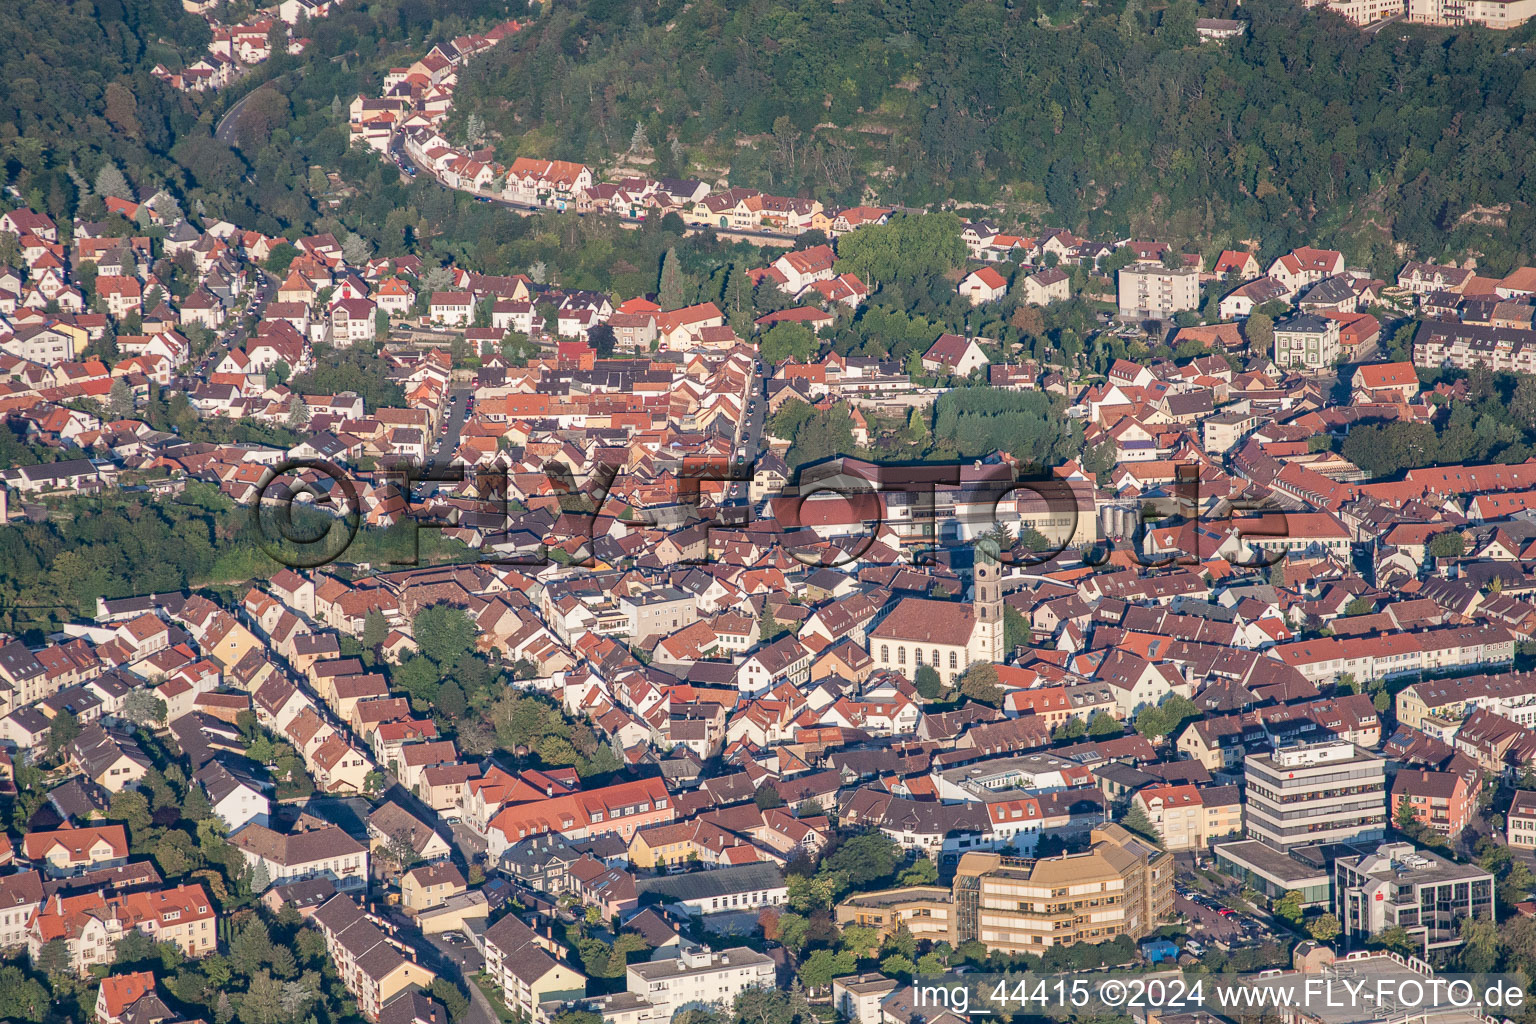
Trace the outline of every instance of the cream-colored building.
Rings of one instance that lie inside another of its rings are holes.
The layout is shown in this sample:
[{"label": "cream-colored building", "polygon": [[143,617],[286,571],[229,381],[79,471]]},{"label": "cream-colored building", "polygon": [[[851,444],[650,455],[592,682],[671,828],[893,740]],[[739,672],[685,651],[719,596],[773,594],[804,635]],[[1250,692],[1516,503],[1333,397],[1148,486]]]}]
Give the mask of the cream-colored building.
[{"label": "cream-colored building", "polygon": [[881,1002],[900,987],[900,983],[879,973],[869,973],[834,979],[832,985],[832,1003],[840,1016],[855,1024],[882,1024]]},{"label": "cream-colored building", "polygon": [[1207,849],[1213,840],[1241,834],[1242,825],[1242,807],[1240,790],[1235,786],[1218,786],[1200,787],[1187,784],[1149,787],[1136,792],[1132,797],[1132,804],[1141,808],[1156,828],[1165,848],[1170,851]]},{"label": "cream-colored building", "polygon": [[1474,24],[1497,30],[1517,28],[1536,16],[1536,0],[1407,0],[1408,21],[1438,26],[1455,26]]},{"label": "cream-colored building", "polygon": [[465,879],[455,866],[447,862],[420,866],[406,873],[401,880],[401,905],[409,912],[419,912],[429,910],[446,902],[452,897],[465,892],[467,888]]},{"label": "cream-colored building", "polygon": [[854,894],[838,904],[835,911],[839,927],[858,926],[875,928],[882,940],[905,927],[917,940],[949,941],[953,925],[951,889],[940,886],[907,886],[888,890]]},{"label": "cream-colored building", "polygon": [[541,945],[537,934],[514,915],[508,914],[486,930],[484,937],[485,972],[502,991],[503,1000],[509,1009],[530,1019],[541,1020],[539,1004],[549,1001],[580,998],[585,992],[586,980],[584,975],[551,956]]},{"label": "cream-colored building", "polygon": [[652,1004],[659,1019],[668,1020],[680,1009],[718,1005],[731,1006],[738,995],[752,988],[776,988],[776,965],[771,957],[744,947],[715,952],[703,947],[684,947],[679,957],[630,964],[627,969],[627,990]]},{"label": "cream-colored building", "polygon": [[424,935],[459,932],[476,921],[484,922],[490,916],[487,898],[478,890],[469,890],[457,894],[427,910],[420,912],[415,918],[415,923]]},{"label": "cream-colored building", "polygon": [[1536,849],[1536,792],[1522,790],[1515,793],[1509,811],[1506,816],[1507,842],[1512,847],[1524,849]]},{"label": "cream-colored building", "polygon": [[1196,310],[1199,306],[1199,268],[1191,266],[1174,269],[1168,269],[1156,264],[1134,264],[1120,270],[1118,276],[1118,300],[1120,316],[1124,319],[1165,319],[1182,310]]},{"label": "cream-colored building", "polygon": [[1116,824],[1107,824],[1091,832],[1092,847],[1088,852],[1033,860],[1006,858],[997,853],[973,852],[961,856],[953,886],[955,929],[952,944],[976,939],[995,951],[1040,953],[1045,947],[1109,941],[1122,934],[1141,939],[1172,916],[1174,857]]},{"label": "cream-colored building", "polygon": [[401,947],[387,938],[374,919],[363,912],[350,896],[339,892],[316,911],[310,920],[322,933],[336,969],[346,988],[357,1001],[360,1012],[369,1020],[378,1021],[381,1009],[400,993],[410,988],[428,989],[435,978],[435,973],[401,951]]},{"label": "cream-colored building", "polygon": [[1363,27],[1374,24],[1387,18],[1405,14],[1405,0],[1330,0],[1324,5],[1328,10],[1336,12],[1352,23]]}]

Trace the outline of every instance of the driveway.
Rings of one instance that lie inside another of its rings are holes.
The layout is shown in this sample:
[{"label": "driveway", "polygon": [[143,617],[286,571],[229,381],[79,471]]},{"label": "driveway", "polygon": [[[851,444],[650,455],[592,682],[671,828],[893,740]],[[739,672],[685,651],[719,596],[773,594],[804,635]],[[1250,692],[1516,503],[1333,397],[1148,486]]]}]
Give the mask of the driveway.
[{"label": "driveway", "polygon": [[466,980],[471,976],[480,972],[484,966],[484,957],[461,932],[450,932],[425,937],[445,960],[452,963]]},{"label": "driveway", "polygon": [[463,857],[466,865],[475,863],[476,859],[484,855],[487,849],[487,842],[463,823],[456,823],[449,826],[452,833],[453,841]]}]

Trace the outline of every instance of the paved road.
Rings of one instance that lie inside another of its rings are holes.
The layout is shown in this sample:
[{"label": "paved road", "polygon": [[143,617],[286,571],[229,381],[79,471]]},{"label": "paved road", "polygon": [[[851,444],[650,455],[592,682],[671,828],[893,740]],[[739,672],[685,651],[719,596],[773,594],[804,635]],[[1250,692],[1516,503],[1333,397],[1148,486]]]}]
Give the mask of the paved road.
[{"label": "paved road", "polygon": [[236,146],[235,137],[235,128],[240,111],[256,90],[252,90],[231,106],[219,122],[214,133],[216,138],[227,145]]},{"label": "paved road", "polygon": [[242,347],[249,334],[245,325],[246,318],[253,315],[259,320],[266,306],[275,294],[276,282],[258,267],[251,267],[257,279],[250,301],[235,323],[219,336],[199,360],[187,371],[183,389],[189,390],[200,381],[206,381],[213,368],[231,349]]},{"label": "paved road", "polygon": [[[762,452],[762,439],[765,428],[767,411],[766,386],[762,376],[755,373],[748,390],[748,410],[739,435],[732,464],[741,467],[746,467],[749,472]],[[749,481],[732,485],[731,499],[745,503],[750,501]]]},{"label": "paved road", "polygon": [[[450,397],[454,399],[449,406],[449,414],[437,444],[428,458],[427,469],[433,473],[449,470],[460,441],[470,396],[474,395],[471,387],[450,388]],[[449,490],[453,489],[453,481],[437,481],[427,480],[422,485],[424,495],[435,494],[444,483],[450,484]]]},{"label": "paved road", "polygon": [[228,145],[235,146],[235,128],[239,112],[254,93],[266,85],[272,85],[280,89],[284,88],[282,81],[288,75],[296,72],[302,75],[307,69],[307,64],[289,72],[286,72],[269,82],[252,90],[232,105],[218,123],[215,130],[215,137]]},{"label": "paved road", "polygon": [[1378,33],[1389,24],[1403,20],[1406,15],[1398,14],[1366,28],[1362,31],[1366,34],[1374,34]]},{"label": "paved road", "polygon": [[474,981],[466,980],[466,986],[469,990],[471,1005],[465,1017],[465,1024],[500,1024],[499,1016]]}]

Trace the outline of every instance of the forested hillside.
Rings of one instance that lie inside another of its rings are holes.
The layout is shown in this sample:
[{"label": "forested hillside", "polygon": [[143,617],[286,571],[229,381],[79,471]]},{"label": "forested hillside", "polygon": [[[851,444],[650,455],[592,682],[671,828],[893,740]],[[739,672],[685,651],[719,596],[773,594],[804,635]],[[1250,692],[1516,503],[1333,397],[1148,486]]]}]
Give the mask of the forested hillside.
[{"label": "forested hillside", "polygon": [[[311,230],[321,214],[325,181],[307,173],[312,165],[337,166],[349,142],[340,99],[373,88],[393,58],[464,31],[469,23],[524,13],[524,0],[353,0],[330,17],[302,27],[311,44],[303,56],[281,55],[258,66],[247,79],[217,93],[181,94],[148,75],[157,62],[176,70],[204,55],[211,35],[206,19],[185,11],[178,0],[17,0],[0,4],[0,36],[9,42],[0,52],[0,184],[20,194],[8,196],[67,223],[77,212],[94,218],[102,213],[95,180],[105,162],[115,164],[141,198],[164,188],[185,207],[269,233]],[[213,134],[219,118],[243,95],[260,92],[239,111],[233,148]]]},{"label": "forested hillside", "polygon": [[[640,5],[611,0],[550,4],[527,30],[466,68],[454,117],[481,117],[504,160],[520,154],[579,159],[607,169],[624,160],[663,174],[691,174],[839,202],[995,204],[1024,226],[1064,225],[1096,236],[1134,232],[1212,248],[1256,237],[1270,253],[1303,241],[1345,247],[1351,261],[1387,269],[1400,262],[1399,241],[1420,258],[1476,252],[1494,273],[1536,253],[1536,219],[1529,206],[1536,155],[1536,60],[1531,33],[1450,32],[1395,25],[1374,36],[1289,0],[1148,3],[1144,0],[1002,2],[707,0]],[[400,195],[394,174],[365,153],[347,154],[342,105],[357,92],[372,92],[390,62],[490,19],[526,13],[523,0],[360,0],[308,28],[309,52],[268,62],[250,79],[218,94],[179,95],[147,75],[157,61],[175,68],[204,51],[208,25],[172,0],[0,4],[0,30],[25,43],[0,53],[0,182],[59,219],[95,211],[92,183],[110,159],[142,195],[166,186],[188,207],[271,233],[348,227],[379,243],[446,255],[477,243],[452,231],[454,202],[421,182]],[[1194,17],[1236,14],[1250,20],[1248,36],[1219,46],[1195,44]],[[261,87],[239,115],[233,148],[214,136],[215,123],[235,100]],[[358,192],[334,198],[314,166],[341,170]]]},{"label": "forested hillside", "polygon": [[457,117],[475,112],[498,138],[503,159],[520,154],[577,159],[609,167],[630,148],[638,121],[661,173],[728,174],[731,182],[854,203],[870,188],[883,203],[1003,202],[1027,222],[1215,243],[1259,237],[1269,252],[1306,239],[1344,245],[1359,262],[1392,262],[1394,237],[1428,257],[1468,245],[1502,268],[1536,243],[1536,221],[1528,205],[1536,159],[1536,57],[1524,44],[1531,33],[1460,32],[1395,25],[1375,36],[1291,0],[1263,0],[1241,6],[1250,34],[1224,45],[1196,45],[1194,18],[1235,14],[1231,0],[1177,0],[1156,10],[1138,0],[937,3],[914,0],[833,3],[829,0],[667,0],[657,7],[606,0],[566,4],[468,70],[457,97]]}]

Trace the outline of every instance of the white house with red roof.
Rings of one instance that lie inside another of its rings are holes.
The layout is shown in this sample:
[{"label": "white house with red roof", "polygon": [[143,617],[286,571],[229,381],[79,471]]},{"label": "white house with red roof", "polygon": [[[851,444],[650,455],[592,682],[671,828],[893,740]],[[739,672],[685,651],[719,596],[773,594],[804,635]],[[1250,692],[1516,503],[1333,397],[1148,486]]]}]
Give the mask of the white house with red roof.
[{"label": "white house with red roof", "polygon": [[102,980],[95,1005],[95,1024],[122,1024],[126,1011],[141,999],[156,992],[156,980],[153,972],[145,971],[107,977]]},{"label": "white house with red roof", "polygon": [[102,276],[97,278],[95,285],[96,293],[103,301],[109,313],[115,318],[121,318],[141,309],[142,285],[136,278],[121,276]]},{"label": "white house with red roof", "polygon": [[983,267],[967,275],[960,283],[957,288],[958,293],[969,301],[972,307],[999,300],[1005,296],[1007,291],[1007,279],[992,267]]},{"label": "white house with red roof", "polygon": [[1274,261],[1267,270],[1267,275],[1280,281],[1293,292],[1305,286],[1342,273],[1345,267],[1344,258],[1341,252],[1333,250],[1323,250],[1304,246],[1295,249]]},{"label": "white house with red roof", "polygon": [[409,313],[416,300],[416,290],[399,277],[389,277],[378,284],[370,298],[376,303],[378,307],[393,315],[404,315]]},{"label": "white house with red roof", "polygon": [[701,333],[705,328],[723,326],[725,322],[723,313],[711,301],[680,309],[661,313],[656,321],[661,350],[672,351],[688,348],[697,342]]},{"label": "white house with red roof", "polygon": [[828,245],[818,245],[807,249],[786,253],[770,265],[784,277],[786,291],[793,295],[797,295],[814,282],[828,280],[834,276],[835,255]]},{"label": "white house with red roof", "polygon": [[1212,270],[1214,277],[1232,280],[1244,280],[1259,276],[1260,266],[1255,255],[1251,252],[1231,250],[1221,252]]},{"label": "white house with red roof", "polygon": [[36,213],[27,209],[17,209],[0,216],[0,231],[8,232],[21,237],[30,234],[50,243],[56,243],[59,239],[56,225],[47,215]]},{"label": "white house with red roof", "polygon": [[975,339],[946,332],[939,337],[923,355],[921,360],[924,370],[930,373],[943,373],[965,377],[975,370],[985,367],[988,363],[987,357]]},{"label": "white house with red roof", "polygon": [[1412,400],[1421,391],[1421,385],[1414,366],[1410,361],[1366,365],[1358,368],[1352,378],[1352,400],[1357,403],[1406,402]]},{"label": "white house with red roof", "polygon": [[432,294],[429,303],[429,315],[434,322],[455,326],[467,326],[471,323],[474,313],[474,297],[469,291],[437,291]]},{"label": "white house with red roof", "polygon": [[378,308],[371,300],[359,298],[347,298],[335,303],[331,310],[332,344],[341,347],[349,347],[354,344],[371,340],[375,333],[375,314]]}]

